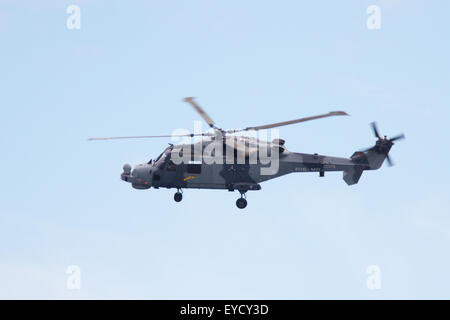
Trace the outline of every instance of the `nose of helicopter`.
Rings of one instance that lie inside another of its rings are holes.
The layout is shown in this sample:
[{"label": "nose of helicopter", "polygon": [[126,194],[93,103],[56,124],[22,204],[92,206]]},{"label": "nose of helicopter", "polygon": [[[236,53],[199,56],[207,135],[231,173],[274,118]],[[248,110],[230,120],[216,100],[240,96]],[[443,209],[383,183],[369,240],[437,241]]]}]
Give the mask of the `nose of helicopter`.
[{"label": "nose of helicopter", "polygon": [[132,167],[128,164],[123,165],[123,171],[121,175],[122,180],[127,182],[132,183],[133,188],[140,189],[147,189],[151,187],[150,178],[151,178],[150,173],[150,165],[146,164],[138,164],[132,171]]},{"label": "nose of helicopter", "polygon": [[121,174],[121,180],[128,182],[132,182],[131,179],[132,181],[131,169],[132,169],[131,165],[127,164],[126,163],[123,167],[123,172]]}]

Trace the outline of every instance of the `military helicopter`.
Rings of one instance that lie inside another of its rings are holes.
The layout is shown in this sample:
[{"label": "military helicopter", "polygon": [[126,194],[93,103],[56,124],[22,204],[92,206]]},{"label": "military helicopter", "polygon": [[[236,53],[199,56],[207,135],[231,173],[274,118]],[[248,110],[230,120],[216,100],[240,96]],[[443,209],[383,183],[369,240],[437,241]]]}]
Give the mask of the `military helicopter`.
[{"label": "military helicopter", "polygon": [[248,190],[261,190],[260,183],[272,179],[291,173],[300,172],[313,172],[318,173],[320,177],[324,177],[326,171],[342,171],[344,181],[349,185],[357,184],[364,170],[378,170],[386,158],[390,167],[392,163],[389,153],[395,141],[405,138],[403,134],[390,138],[380,136],[376,123],[371,123],[372,129],[377,140],[374,146],[363,151],[357,151],[349,158],[291,152],[285,147],[285,140],[278,138],[268,141],[249,136],[236,136],[235,133],[244,132],[255,132],[323,118],[337,116],[349,116],[345,111],[334,111],[324,114],[292,120],[238,129],[225,130],[216,126],[214,122],[192,97],[182,99],[191,105],[207,123],[213,132],[194,133],[174,135],[92,138],[88,140],[106,140],[181,137],[191,137],[201,136],[202,140],[197,142],[174,145],[170,144],[157,158],[146,163],[136,165],[133,170],[129,164],[125,164],[120,177],[124,181],[130,183],[134,189],[167,188],[177,188],[174,199],[177,203],[183,199],[182,190],[187,188],[206,189],[222,189],[230,191],[238,191],[240,195],[236,202],[236,206],[240,209],[244,209],[247,205],[246,194]]}]

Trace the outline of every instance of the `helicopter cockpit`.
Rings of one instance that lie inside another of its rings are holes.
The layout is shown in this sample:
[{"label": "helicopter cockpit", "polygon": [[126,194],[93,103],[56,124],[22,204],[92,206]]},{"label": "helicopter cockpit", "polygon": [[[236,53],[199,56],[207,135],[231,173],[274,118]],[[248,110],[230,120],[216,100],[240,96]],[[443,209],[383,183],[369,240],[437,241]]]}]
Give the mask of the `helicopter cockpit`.
[{"label": "helicopter cockpit", "polygon": [[167,158],[171,152],[173,148],[173,145],[171,145],[165,149],[154,161],[152,160],[149,161],[148,164],[153,164],[153,168],[154,167],[158,169],[162,169],[163,166]]}]

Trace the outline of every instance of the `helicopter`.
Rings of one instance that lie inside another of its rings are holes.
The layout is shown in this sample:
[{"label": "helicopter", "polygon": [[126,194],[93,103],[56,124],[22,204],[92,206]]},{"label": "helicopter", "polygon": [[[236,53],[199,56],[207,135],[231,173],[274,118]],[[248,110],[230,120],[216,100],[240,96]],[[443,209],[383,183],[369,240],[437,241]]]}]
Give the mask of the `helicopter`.
[{"label": "helicopter", "polygon": [[234,135],[235,133],[260,131],[328,117],[341,116],[349,116],[345,111],[332,111],[328,113],[286,121],[238,129],[224,129],[217,127],[215,122],[197,103],[192,96],[182,100],[189,103],[199,114],[214,132],[193,133],[153,136],[138,136],[91,138],[87,140],[107,140],[181,137],[190,138],[201,136],[203,140],[193,143],[171,144],[154,160],[137,165],[133,168],[128,164],[124,165],[120,178],[136,189],[143,190],[152,188],[157,189],[162,188],[177,189],[174,198],[175,202],[181,202],[183,197],[182,190],[191,188],[198,189],[211,189],[237,191],[241,194],[235,204],[240,210],[247,207],[246,192],[251,191],[261,190],[260,183],[288,174],[297,172],[304,173],[311,172],[318,173],[320,177],[324,177],[326,171],[342,171],[344,181],[349,185],[357,184],[364,170],[378,170],[387,159],[389,167],[393,165],[389,153],[395,141],[406,138],[403,133],[392,138],[382,137],[379,133],[376,123],[372,121],[371,126],[377,140],[374,146],[362,151],[357,151],[349,158],[336,157],[317,154],[311,154],[292,152],[286,148],[285,140],[278,138],[269,141],[250,136]]}]

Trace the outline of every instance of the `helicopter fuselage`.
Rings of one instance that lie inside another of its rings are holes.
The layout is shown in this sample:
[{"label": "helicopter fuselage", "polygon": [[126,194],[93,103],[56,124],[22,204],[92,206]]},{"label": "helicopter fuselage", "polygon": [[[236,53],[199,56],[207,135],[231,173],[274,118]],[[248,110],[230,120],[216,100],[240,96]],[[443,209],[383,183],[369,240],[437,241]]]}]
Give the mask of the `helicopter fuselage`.
[{"label": "helicopter fuselage", "polygon": [[363,171],[377,169],[381,166],[390,148],[381,151],[374,148],[366,152],[357,152],[350,158],[335,157],[316,154],[310,154],[290,152],[284,147],[284,140],[282,146],[268,142],[272,153],[277,152],[277,156],[270,159],[277,164],[262,161],[258,156],[253,164],[248,155],[243,157],[243,161],[238,161],[236,155],[230,159],[226,159],[221,163],[212,163],[203,157],[198,161],[194,155],[191,160],[176,164],[172,160],[173,151],[181,146],[170,145],[155,161],[137,165],[132,171],[129,165],[124,166],[124,171],[121,175],[121,179],[130,183],[137,189],[162,188],[171,188],[182,189],[186,188],[207,189],[225,189],[231,191],[237,190],[243,193],[249,190],[261,190],[260,183],[272,179],[291,173],[301,173],[314,172],[323,177],[326,171],[342,171],[347,184],[351,185],[357,183]]}]

